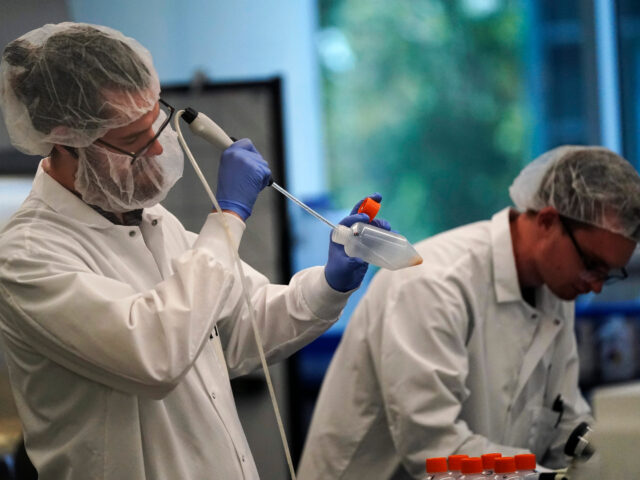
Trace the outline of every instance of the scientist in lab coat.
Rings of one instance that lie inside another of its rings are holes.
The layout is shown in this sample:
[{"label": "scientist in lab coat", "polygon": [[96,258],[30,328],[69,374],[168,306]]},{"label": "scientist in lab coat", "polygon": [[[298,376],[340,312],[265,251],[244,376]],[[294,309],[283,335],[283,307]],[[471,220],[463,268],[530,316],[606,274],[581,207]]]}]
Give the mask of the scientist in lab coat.
[{"label": "scientist in lab coat", "polygon": [[[218,213],[209,214],[199,235],[189,232],[159,203],[182,173],[183,155],[169,122],[174,109],[160,98],[160,85],[149,54],[138,42],[106,27],[67,23],[42,26],[7,45],[0,61],[0,104],[12,143],[23,152],[43,156],[28,197],[0,235],[0,328],[17,407],[23,425],[26,449],[41,479],[159,480],[258,479],[258,473],[237,414],[229,379],[260,367],[251,324]],[[278,362],[322,333],[337,319],[351,291],[359,286],[368,264],[346,256],[341,246],[330,244],[328,265],[298,272],[288,285],[271,285],[263,275],[245,265],[252,304],[268,361]],[[222,154],[216,191],[237,248],[258,193],[268,184],[269,168],[249,140],[238,140]],[[367,220],[365,214],[347,216],[342,223]]]},{"label": "scientist in lab coat", "polygon": [[534,452],[540,464],[552,468],[564,466],[563,448],[571,431],[582,421],[591,422],[590,411],[578,388],[579,365],[574,332],[574,299],[582,293],[600,292],[605,283],[626,278],[625,268],[640,237],[640,178],[629,162],[602,147],[563,146],[548,152],[522,170],[509,191],[517,209],[507,208],[495,214],[491,220],[466,225],[425,240],[415,247],[425,260],[422,265],[398,272],[379,271],[352,317],[323,382],[299,468],[299,480],[332,479],[423,479],[426,457],[497,452],[507,455]]}]

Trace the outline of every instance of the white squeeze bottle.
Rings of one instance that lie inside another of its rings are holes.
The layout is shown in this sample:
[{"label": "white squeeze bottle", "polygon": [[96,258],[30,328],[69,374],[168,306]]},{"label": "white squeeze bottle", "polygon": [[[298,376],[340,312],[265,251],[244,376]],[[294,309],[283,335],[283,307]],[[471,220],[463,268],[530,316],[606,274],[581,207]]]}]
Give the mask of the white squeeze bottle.
[{"label": "white squeeze bottle", "polygon": [[483,473],[483,463],[481,457],[470,457],[461,460],[461,475],[458,480],[487,480],[487,477]]},{"label": "white squeeze bottle", "polygon": [[391,270],[395,270],[415,265],[422,263],[422,258],[404,236],[362,222],[358,222],[349,227],[342,225],[336,225],[331,237],[334,242],[344,245],[345,253],[351,257],[357,257],[374,265]]}]

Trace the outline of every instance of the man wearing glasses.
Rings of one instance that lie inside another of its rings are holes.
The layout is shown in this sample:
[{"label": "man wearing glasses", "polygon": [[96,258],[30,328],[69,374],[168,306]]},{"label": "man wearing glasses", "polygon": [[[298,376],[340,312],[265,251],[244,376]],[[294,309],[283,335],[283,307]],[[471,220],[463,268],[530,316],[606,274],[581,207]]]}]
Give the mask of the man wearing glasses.
[{"label": "man wearing glasses", "polygon": [[400,272],[379,271],[353,315],[327,373],[318,399],[299,470],[299,480],[330,478],[422,479],[425,458],[455,454],[478,455],[495,451],[507,455],[534,452],[540,464],[552,468],[564,466],[564,445],[571,431],[583,420],[591,424],[590,410],[578,389],[579,368],[574,327],[574,299],[581,294],[601,291],[604,285],[627,278],[626,267],[640,237],[640,176],[626,160],[602,147],[565,146],[549,151],[522,170],[509,191],[517,209],[506,208],[487,221],[467,225],[427,239],[415,246],[425,261],[420,266]]},{"label": "man wearing glasses", "polygon": [[[0,105],[13,144],[23,152],[43,156],[29,196],[0,235],[0,330],[16,403],[23,426],[26,449],[41,479],[163,480],[258,479],[258,473],[237,414],[229,379],[252,371],[261,365],[240,282],[236,277],[231,252],[217,213],[209,214],[199,235],[188,231],[159,204],[182,173],[183,155],[169,122],[174,109],[160,98],[160,85],[149,54],[138,42],[106,27],[67,23],[42,26],[6,46],[0,64]],[[342,247],[332,243],[326,268],[316,267],[296,273],[288,285],[270,285],[266,277],[244,265],[252,306],[268,362],[278,362],[314,339],[336,321],[351,292],[360,285],[368,264],[346,256]],[[256,198],[271,177],[268,166],[248,139],[237,141],[223,153],[218,174],[217,196],[237,247]],[[365,214],[352,214],[340,222],[346,225],[367,219]]]}]

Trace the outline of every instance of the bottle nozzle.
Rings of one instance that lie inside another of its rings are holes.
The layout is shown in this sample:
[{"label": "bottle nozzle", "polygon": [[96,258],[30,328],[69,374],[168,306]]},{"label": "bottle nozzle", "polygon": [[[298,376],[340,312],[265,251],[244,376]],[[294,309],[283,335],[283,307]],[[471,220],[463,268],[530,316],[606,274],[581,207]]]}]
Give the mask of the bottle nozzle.
[{"label": "bottle nozzle", "polygon": [[343,245],[345,245],[354,234],[351,228],[347,227],[348,226],[338,224],[333,230],[331,237],[333,242]]}]

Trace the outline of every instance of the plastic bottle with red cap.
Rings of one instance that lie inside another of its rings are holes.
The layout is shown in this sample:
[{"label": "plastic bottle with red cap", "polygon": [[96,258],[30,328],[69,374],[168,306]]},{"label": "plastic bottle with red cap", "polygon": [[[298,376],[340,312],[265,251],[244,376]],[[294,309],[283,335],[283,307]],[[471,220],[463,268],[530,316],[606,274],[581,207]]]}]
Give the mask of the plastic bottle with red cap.
[{"label": "plastic bottle with red cap", "polygon": [[483,473],[483,463],[481,457],[469,457],[461,460],[461,475],[458,480],[487,480],[487,477]]},{"label": "plastic bottle with red cap", "polygon": [[501,457],[501,453],[487,453],[482,455],[481,456],[483,467],[483,474],[486,476],[492,476],[494,473],[494,463],[495,459]]},{"label": "plastic bottle with red cap", "polygon": [[448,457],[448,463],[449,473],[452,477],[458,479],[461,475],[461,461],[466,458],[468,458],[468,455],[460,454],[455,454]]},{"label": "plastic bottle with red cap", "polygon": [[516,465],[514,457],[499,457],[494,459],[494,471],[495,473],[493,477],[494,480],[522,480],[522,478],[516,471]]},{"label": "plastic bottle with red cap", "polygon": [[539,474],[536,470],[536,458],[535,454],[519,454],[515,456],[516,468],[517,473],[525,480],[535,480],[539,478]]},{"label": "plastic bottle with red cap", "polygon": [[426,469],[427,475],[426,480],[457,480],[449,474],[448,470],[447,457],[434,457],[432,458],[426,458]]}]

